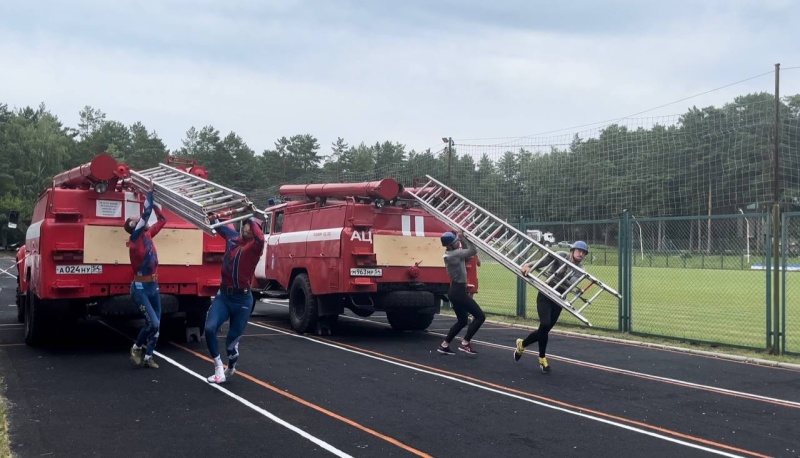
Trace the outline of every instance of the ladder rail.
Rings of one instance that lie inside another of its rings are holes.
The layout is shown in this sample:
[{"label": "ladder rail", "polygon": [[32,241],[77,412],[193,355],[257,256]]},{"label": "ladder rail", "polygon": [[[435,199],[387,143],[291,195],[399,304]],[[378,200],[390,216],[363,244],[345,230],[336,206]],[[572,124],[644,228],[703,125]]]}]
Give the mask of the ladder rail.
[{"label": "ladder rail", "polygon": [[[554,251],[548,248],[513,226],[497,218],[497,222],[506,229],[521,237],[526,239],[533,244],[541,249],[554,256],[558,256],[560,262],[569,266],[572,268],[583,272],[583,269],[570,261],[560,256]],[[486,214],[492,214],[466,197],[461,196],[455,191],[429,175],[425,175],[428,179],[452,195],[458,195],[470,206],[479,210]],[[589,273],[586,272],[587,277],[603,289],[621,299],[621,294],[611,287]],[[451,218],[447,217],[450,223],[468,233],[472,233]],[[415,193],[409,192],[413,195]]]},{"label": "ladder rail", "polygon": [[[408,193],[416,199],[420,205],[438,219],[448,225],[459,228],[466,238],[516,275],[524,280],[561,307],[589,326],[592,324],[580,313],[603,292],[608,292],[620,299],[621,295],[615,290],[577,265],[486,210],[429,175],[425,175],[429,182],[416,190],[408,190]],[[583,295],[594,286],[598,287],[597,293],[587,300]],[[585,304],[579,310],[572,304],[579,299]],[[522,266],[533,264],[527,274],[522,273]],[[589,283],[583,288],[577,287],[581,282],[588,279]],[[576,295],[569,301],[569,294]],[[558,280],[555,285],[551,284],[554,279]],[[549,277],[544,280],[538,276]],[[520,263],[516,262],[520,259],[525,259]],[[535,259],[544,252],[540,259]]]},{"label": "ladder rail", "polygon": [[218,227],[254,217],[266,220],[266,213],[257,209],[245,194],[159,162],[159,166],[139,171],[130,171],[130,179],[125,181],[134,190],[144,194],[152,181],[155,199],[183,219],[212,236],[216,236]]},{"label": "ladder rail", "polygon": [[[154,180],[153,182],[154,188],[160,199],[168,201],[173,206],[186,210],[190,208],[186,204],[187,201],[197,204],[194,200],[187,198],[174,190],[167,187],[158,181]],[[138,191],[143,192],[147,189],[148,177],[137,176],[136,172],[131,171],[131,174],[135,179],[131,182]]]},{"label": "ladder rail", "polygon": [[[464,235],[479,248],[488,253],[496,253],[498,256],[493,256],[496,260],[510,270],[517,272],[528,283],[544,294],[555,303],[559,304],[563,308],[574,315],[580,320],[591,327],[590,322],[578,312],[575,309],[571,304],[567,303],[557,294],[553,291],[549,285],[534,276],[528,275],[522,275],[518,266],[509,261],[493,247],[479,238],[474,238],[468,233]],[[452,219],[448,218],[446,223],[453,223]],[[427,204],[429,212],[433,207]]]}]

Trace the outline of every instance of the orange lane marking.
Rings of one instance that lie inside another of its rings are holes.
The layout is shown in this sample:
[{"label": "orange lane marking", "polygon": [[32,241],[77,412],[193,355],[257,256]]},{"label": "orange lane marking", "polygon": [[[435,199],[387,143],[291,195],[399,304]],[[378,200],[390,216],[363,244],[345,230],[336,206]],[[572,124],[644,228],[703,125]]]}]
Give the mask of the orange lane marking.
[{"label": "orange lane marking", "polygon": [[[663,377],[640,373],[633,371],[606,366],[553,355],[551,358],[565,363],[607,372],[634,377],[641,379],[655,381],[676,386],[710,392],[722,395],[768,403],[785,407],[800,409],[800,404],[794,402],[757,396],[744,393],[738,393],[715,387],[673,380]],[[482,343],[482,345],[503,349],[514,348],[498,344],[492,343]]]},{"label": "orange lane marking", "polygon": [[[665,378],[646,374],[589,363],[587,363],[569,358],[552,355],[552,359],[575,365],[618,374],[625,375],[647,380],[656,381],[677,386],[711,392],[723,395],[773,404],[796,409],[800,408],[797,403],[775,399],[764,398],[757,396],[740,393],[736,393],[713,387],[670,380]],[[682,352],[678,350],[673,350],[649,347],[621,342],[610,342],[641,348],[648,348],[673,352],[683,354],[689,354],[686,352]],[[488,342],[480,342],[481,345],[502,349],[509,349],[514,348],[499,344]],[[362,319],[362,321],[378,324],[385,324],[371,320]],[[714,359],[723,359],[705,355],[696,355],[703,357]],[[440,330],[428,328],[430,332],[436,332]],[[588,336],[585,340],[595,340]],[[797,370],[788,368],[786,370],[795,371]],[[734,362],[746,363],[739,361],[731,361]],[[564,337],[572,337],[570,334]]]},{"label": "orange lane marking", "polygon": [[679,349],[665,348],[644,344],[630,343],[622,341],[598,339],[572,334],[558,334],[566,338],[576,338],[580,339],[633,347],[643,349],[653,350],[686,355],[721,361],[734,363],[755,365],[760,367],[772,369],[796,372],[800,371],[800,369],[790,367],[778,366],[774,366],[770,364],[760,363],[756,361],[743,361],[725,357],[726,355],[717,356],[686,351]]},{"label": "orange lane marking", "polygon": [[[711,392],[718,394],[744,399],[753,400],[796,409],[800,409],[799,405],[795,403],[786,402],[776,399],[767,399],[750,396],[746,394],[731,392],[709,386],[705,386],[689,385],[676,381],[650,376],[646,374],[638,374],[633,372],[619,371],[607,367],[599,369],[614,373],[631,376],[637,378],[648,380],[654,380],[671,385]],[[578,361],[568,361],[562,360],[562,361],[580,366],[598,369],[595,365],[583,363]]]},{"label": "orange lane marking", "polygon": [[473,382],[504,391],[530,397],[578,411],[593,414],[598,416],[633,425],[704,444],[753,456],[767,458],[768,456],[755,452],[735,447],[668,429],[642,422],[571,404],[565,402],[486,381],[466,375],[448,371],[384,354],[355,346],[322,338],[318,339],[333,344],[400,362],[435,372]]},{"label": "orange lane marking", "polygon": [[[599,416],[616,420],[620,422],[635,425],[662,433],[695,441],[701,443],[758,457],[768,457],[761,454],[686,434],[660,427],[595,410],[577,406],[561,401],[508,387],[476,378],[403,359],[355,346],[319,337],[319,340],[335,345],[397,361],[406,364],[419,367],[434,372],[439,373],[485,385],[493,388],[537,399],[579,411],[592,413]],[[490,344],[490,346],[497,346],[497,344]]]},{"label": "orange lane marking", "polygon": [[[277,388],[257,378],[238,370],[236,374],[271,391],[331,417],[363,431],[378,438],[388,442],[417,456],[432,458],[430,455],[407,445],[395,439],[338,414],[303,399],[299,397]],[[213,363],[212,359],[176,343],[169,342],[174,346],[202,359]]]}]

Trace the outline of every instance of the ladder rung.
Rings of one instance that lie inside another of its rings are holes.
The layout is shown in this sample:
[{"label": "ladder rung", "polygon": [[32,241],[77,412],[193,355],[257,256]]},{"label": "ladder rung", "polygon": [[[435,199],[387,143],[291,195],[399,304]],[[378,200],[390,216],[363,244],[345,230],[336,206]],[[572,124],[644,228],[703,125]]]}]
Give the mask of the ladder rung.
[{"label": "ladder rung", "polygon": [[[458,193],[429,175],[425,175],[429,181],[420,193],[410,192],[422,207],[443,223],[456,226],[480,249],[484,251],[500,263],[585,323],[591,325],[564,297],[586,278],[591,280],[589,287],[594,284],[599,286],[599,293],[608,292],[621,299],[620,294],[597,279],[581,268],[560,255]],[[527,275],[522,274],[520,268],[529,264],[534,265]],[[567,289],[562,295],[557,289]],[[540,253],[544,254],[536,260]],[[429,187],[435,188],[428,192]],[[591,303],[591,298],[586,304]]]},{"label": "ladder rung", "polygon": [[590,299],[586,301],[584,305],[578,311],[578,313],[583,313],[581,312],[596,299],[603,291],[602,289],[599,289]]},{"label": "ladder rung", "polygon": [[463,201],[456,206],[452,208],[449,208],[445,215],[450,218],[458,212],[465,204]]},{"label": "ladder rung", "polygon": [[227,217],[231,217],[220,224],[227,224],[254,216],[258,212],[244,194],[219,185],[205,179],[162,164],[157,167],[138,172],[132,170],[129,182],[136,191],[143,192],[147,190],[152,180],[155,200],[164,205],[176,214],[212,236],[216,234],[215,226],[210,221],[210,216],[214,219]]},{"label": "ladder rung", "polygon": [[228,208],[229,208],[235,205],[239,205],[245,201],[242,199],[236,199],[229,201],[221,202],[211,205],[203,205],[202,210],[207,213],[214,212]]},{"label": "ladder rung", "polygon": [[472,213],[469,206],[465,208],[460,209],[456,212],[454,212],[452,216],[450,216],[454,223],[459,224],[457,225],[462,226],[464,221],[468,220],[471,217]]},{"label": "ladder rung", "polygon": [[438,211],[440,206],[443,209],[448,207],[450,199],[454,196],[451,194],[447,196],[436,206],[436,207]]},{"label": "ladder rung", "polygon": [[182,194],[182,195],[195,201],[201,201],[202,199],[206,199],[215,196],[223,194],[225,192],[220,190],[216,191],[207,189],[203,189],[195,192],[186,192]]}]

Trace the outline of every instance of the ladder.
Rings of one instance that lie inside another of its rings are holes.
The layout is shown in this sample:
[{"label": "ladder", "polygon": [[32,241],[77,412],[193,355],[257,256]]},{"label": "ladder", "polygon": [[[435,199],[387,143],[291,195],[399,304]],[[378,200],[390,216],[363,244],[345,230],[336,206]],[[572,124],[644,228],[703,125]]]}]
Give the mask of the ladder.
[{"label": "ladder", "polygon": [[135,190],[145,193],[152,179],[154,191],[154,199],[178,215],[210,235],[215,236],[217,227],[249,218],[258,214],[263,215],[244,194],[162,163],[156,167],[139,171],[130,171],[131,178],[130,182]]},{"label": "ladder", "polygon": [[[621,299],[620,293],[560,255],[430,176],[426,175],[428,181],[424,186],[407,191],[421,206],[441,222],[461,230],[466,238],[516,275],[524,280],[589,327],[593,325],[581,314],[601,293],[607,292]],[[528,273],[523,275],[521,268],[526,265],[533,265]],[[580,308],[575,307],[576,301],[581,301]]]}]

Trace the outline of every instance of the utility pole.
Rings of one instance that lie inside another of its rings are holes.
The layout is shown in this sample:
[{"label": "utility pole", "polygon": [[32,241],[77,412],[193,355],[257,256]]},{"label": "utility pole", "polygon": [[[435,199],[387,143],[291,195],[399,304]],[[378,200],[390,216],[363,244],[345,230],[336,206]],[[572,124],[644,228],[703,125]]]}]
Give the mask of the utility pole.
[{"label": "utility pole", "polygon": [[451,176],[452,164],[452,148],[454,144],[452,137],[442,137],[443,142],[447,143],[448,160],[447,179],[447,185],[452,186]]},{"label": "utility pole", "polygon": [[780,133],[781,131],[780,116],[779,79],[780,63],[775,63],[775,108],[774,112],[775,116],[774,123],[773,165],[774,169],[773,184],[773,235],[772,239],[773,243],[772,249],[773,253],[773,317],[772,354],[783,354],[782,349],[780,347],[781,340],[779,292],[780,270],[779,244],[780,228],[780,171],[779,167]]}]

